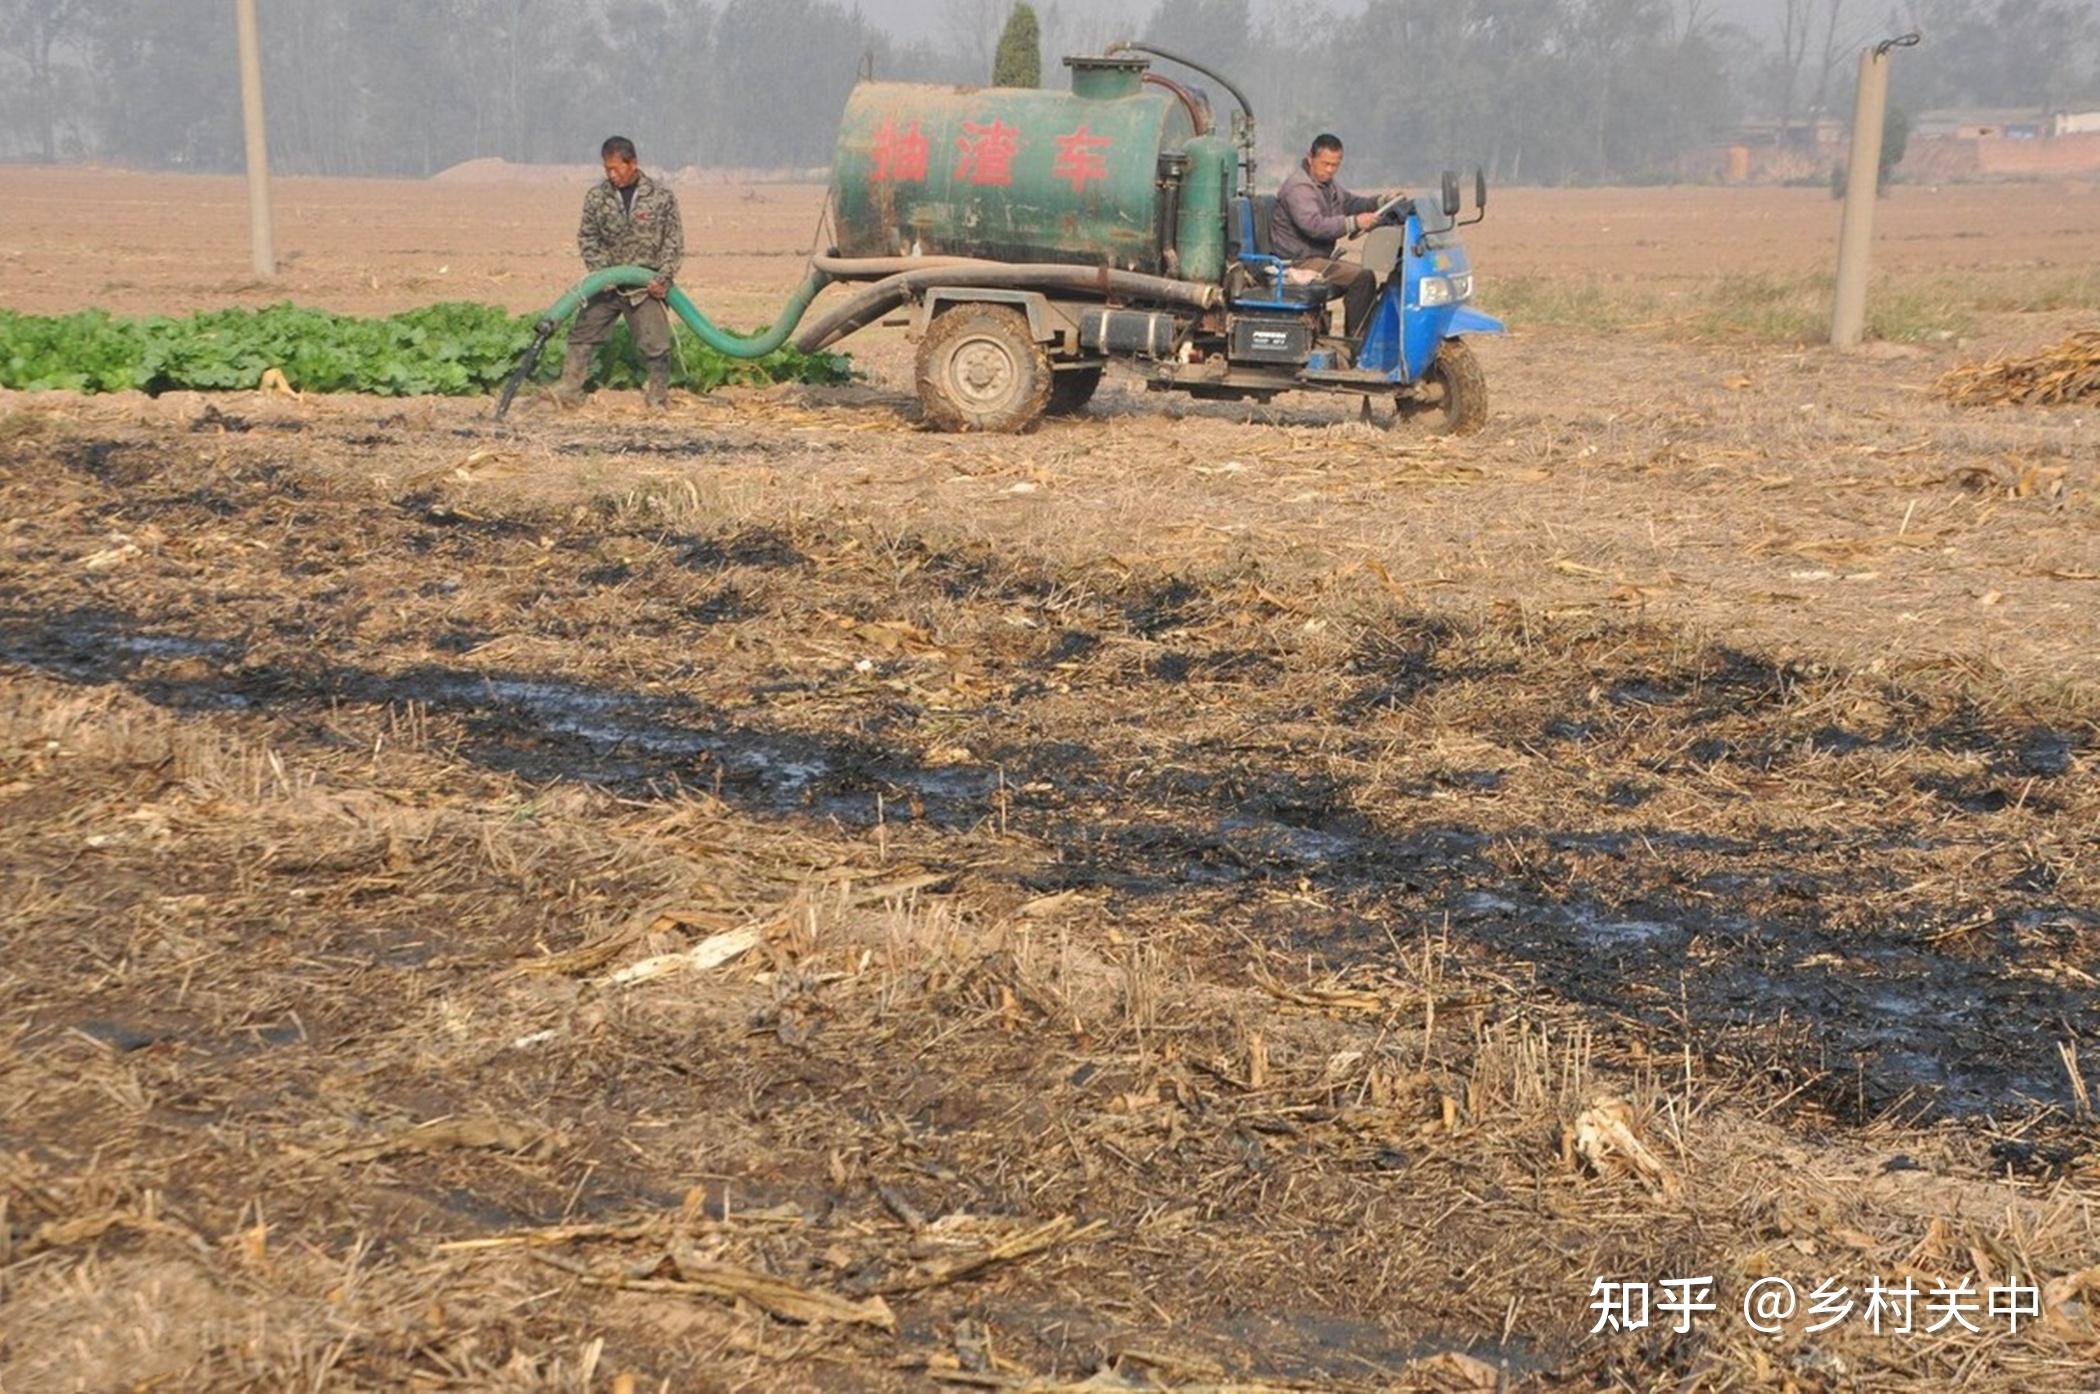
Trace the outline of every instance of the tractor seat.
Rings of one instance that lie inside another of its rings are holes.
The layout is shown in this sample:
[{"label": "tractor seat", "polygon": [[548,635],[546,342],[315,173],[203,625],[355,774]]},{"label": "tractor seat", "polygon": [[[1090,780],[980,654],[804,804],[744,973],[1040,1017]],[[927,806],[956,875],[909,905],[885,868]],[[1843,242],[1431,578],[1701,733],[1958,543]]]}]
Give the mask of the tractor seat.
[{"label": "tractor seat", "polygon": [[1251,197],[1255,249],[1265,255],[1275,255],[1271,240],[1271,227],[1278,196],[1272,194],[1262,194]]},{"label": "tractor seat", "polygon": [[1336,293],[1334,283],[1307,270],[1293,269],[1286,267],[1280,286],[1275,287],[1273,292],[1280,300],[1314,309],[1323,305]]},{"label": "tractor seat", "polygon": [[1312,311],[1323,307],[1335,292],[1331,281],[1290,272],[1286,263],[1272,253],[1268,226],[1276,203],[1275,195],[1235,196],[1228,228],[1228,251],[1232,261],[1227,278],[1229,300],[1237,307],[1266,309]]},{"label": "tractor seat", "polygon": [[1228,238],[1230,255],[1236,259],[1274,256],[1268,232],[1277,197],[1271,195],[1235,196]]}]

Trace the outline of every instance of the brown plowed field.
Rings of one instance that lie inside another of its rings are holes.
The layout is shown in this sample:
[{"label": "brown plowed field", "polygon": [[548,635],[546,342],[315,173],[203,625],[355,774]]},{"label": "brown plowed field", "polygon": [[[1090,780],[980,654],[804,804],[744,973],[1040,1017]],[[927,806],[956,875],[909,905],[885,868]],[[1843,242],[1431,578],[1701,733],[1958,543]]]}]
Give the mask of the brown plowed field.
[{"label": "brown plowed field", "polygon": [[[93,304],[117,313],[170,313],[288,298],[336,311],[388,313],[448,298],[496,302],[521,312],[541,308],[575,277],[574,223],[584,189],[545,181],[485,183],[280,179],[273,189],[283,275],[267,288],[251,283],[244,181],[237,178],[140,174],[86,169],[65,174],[0,165],[0,303],[32,313],[61,313]],[[1839,206],[1821,189],[1664,188],[1494,191],[1490,218],[1467,236],[1484,276],[1702,280],[1724,271],[1791,275],[1828,268],[1835,254]],[[1968,267],[2084,270],[2100,259],[2100,183],[1894,187],[1879,214],[1877,265],[1893,275],[1957,273]],[[808,185],[679,185],[692,258],[686,280],[705,309],[769,311],[799,277],[821,207],[822,189]]]}]

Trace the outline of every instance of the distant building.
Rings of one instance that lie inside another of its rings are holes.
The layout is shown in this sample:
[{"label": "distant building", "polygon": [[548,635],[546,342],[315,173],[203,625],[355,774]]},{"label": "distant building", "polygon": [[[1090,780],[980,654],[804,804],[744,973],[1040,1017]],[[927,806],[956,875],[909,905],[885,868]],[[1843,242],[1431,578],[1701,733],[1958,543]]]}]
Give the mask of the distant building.
[{"label": "distant building", "polygon": [[1914,135],[1930,139],[2036,139],[2055,134],[2052,115],[2041,108],[2015,109],[1978,108],[1974,109],[1943,109],[1924,112],[1914,122]]},{"label": "distant building", "polygon": [[1688,152],[1679,163],[1679,174],[1696,181],[1735,184],[1767,184],[1814,181],[1827,176],[1832,166],[1843,158],[1847,137],[1846,125],[1826,117],[1807,117],[1784,122],[1767,119],[1742,121],[1722,143]]},{"label": "distant building", "polygon": [[1901,169],[1907,177],[1934,180],[2003,177],[2038,177],[2100,173],[2100,111],[2052,111],[2042,108],[1988,109],[1951,108],[1922,112],[1913,123],[1913,137]]},{"label": "distant building", "polygon": [[1786,122],[1768,119],[1743,121],[1733,130],[1727,143],[1807,151],[1820,151],[1842,147],[1846,136],[1846,125],[1828,117],[1794,119]]},{"label": "distant building", "polygon": [[[1916,181],[1937,182],[1998,178],[2038,178],[2100,174],[2100,110],[2054,111],[2041,108],[1927,110],[1914,118],[1905,157],[1898,169],[1902,177]],[[1827,179],[1849,156],[1850,125],[1823,116],[1793,121],[1755,120],[1740,123],[1722,143],[1690,151],[1678,161],[1677,174],[1691,181],[1730,184],[1812,183]]]}]

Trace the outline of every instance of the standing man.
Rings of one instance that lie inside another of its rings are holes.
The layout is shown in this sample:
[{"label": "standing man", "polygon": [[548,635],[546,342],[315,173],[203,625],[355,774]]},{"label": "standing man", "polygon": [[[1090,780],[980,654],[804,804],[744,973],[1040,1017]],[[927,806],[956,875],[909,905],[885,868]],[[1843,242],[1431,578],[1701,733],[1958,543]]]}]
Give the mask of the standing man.
[{"label": "standing man", "polygon": [[659,410],[667,405],[673,344],[665,298],[681,264],[684,251],[682,221],[674,193],[642,173],[632,140],[613,135],[600,148],[606,178],[585,197],[577,242],[588,272],[624,265],[638,265],[659,273],[647,287],[608,288],[587,300],[570,328],[562,377],[553,395],[558,405],[574,405],[582,398],[595,350],[610,334],[616,321],[624,315],[635,343],[647,362],[646,405]]},{"label": "standing man", "polygon": [[[1377,296],[1377,276],[1369,267],[1335,258],[1336,240],[1353,232],[1366,231],[1381,221],[1377,211],[1385,199],[1353,194],[1334,181],[1343,161],[1343,146],[1339,137],[1325,132],[1316,137],[1308,154],[1280,187],[1270,220],[1269,237],[1273,254],[1290,262],[1294,268],[1309,270],[1340,289],[1344,303],[1344,334],[1356,340]],[[1404,207],[1387,216],[1387,221],[1404,220]]]}]

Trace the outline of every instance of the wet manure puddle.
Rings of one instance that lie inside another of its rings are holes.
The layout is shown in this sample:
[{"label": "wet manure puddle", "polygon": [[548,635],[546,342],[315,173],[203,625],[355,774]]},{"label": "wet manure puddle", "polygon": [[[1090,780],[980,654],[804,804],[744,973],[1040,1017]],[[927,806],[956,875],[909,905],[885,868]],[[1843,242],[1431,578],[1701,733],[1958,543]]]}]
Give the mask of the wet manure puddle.
[{"label": "wet manure puddle", "polygon": [[[332,591],[371,566],[377,591],[429,566],[433,548],[466,577],[540,557],[547,528],[561,567],[596,569],[542,592],[567,651],[560,673],[443,662],[476,646],[475,632],[362,631],[296,647],[187,633],[150,615],[181,612],[197,580],[106,606],[66,579],[0,590],[0,663],[83,684],[118,684],[168,708],[288,724],[323,740],[329,710],[415,706],[450,717],[460,759],[537,782],[583,781],[641,798],[701,788],[752,814],[856,828],[907,819],[934,833],[993,825],[1035,845],[1039,864],[1018,876],[1032,894],[1090,887],[1117,901],[1212,917],[1335,967],[1388,957],[1395,939],[1442,931],[1527,967],[1535,981],[1666,1056],[1682,1051],[1848,1118],[2021,1115],[2077,1102],[2060,1048],[2100,1036],[2100,916],[2083,853],[2099,812],[2091,721],[2019,718],[1619,624],[1515,635],[1495,622],[1396,612],[1369,618],[1345,659],[1298,652],[1295,612],[1253,620],[1210,579],[1067,575],[1023,559],[893,542],[882,565],[838,563],[863,541],[843,525],[637,533],[617,564],[590,551],[603,528],[467,516],[422,493],[389,500],[305,493],[268,464],[219,476],[201,504],[179,461],[116,446],[61,463],[108,497],[105,518],[164,517],[170,526],[299,520],[296,536],[370,539],[333,577],[285,571],[283,612],[311,628],[333,623]],[[966,760],[929,761],[927,731],[889,699],[839,688],[796,728],[762,699],[762,666],[709,675],[729,708],[599,677],[614,643],[658,644],[623,657],[622,674],[676,665],[716,623],[792,637],[816,613],[885,616],[917,607],[1002,639],[980,657],[987,696],[945,719],[970,724]],[[592,599],[614,585],[637,604],[654,595],[689,618],[652,639]],[[1473,763],[1435,754],[1449,739],[1498,753]],[[1319,912],[1279,912],[1277,888],[1299,888]],[[1848,806],[1850,823],[1817,816],[1830,801]],[[1046,620],[1020,631],[1003,621],[1017,611]]]},{"label": "wet manure puddle", "polygon": [[[1336,964],[1389,954],[1393,937],[1440,927],[1528,966],[1541,985],[1671,1053],[1689,1046],[1718,1068],[1753,1074],[1849,1118],[2011,1115],[2075,1102],[2057,1043],[2100,1036],[2100,993],[2089,974],[2100,911],[2067,901],[2040,871],[2006,883],[1982,920],[1963,907],[1910,906],[1904,922],[1875,924],[1838,911],[1887,890],[1889,857],[1931,849],[1936,828],[1693,832],[1665,826],[1587,827],[1576,816],[1528,826],[1364,812],[1349,783],[1248,754],[1191,745],[1169,777],[1141,781],[1081,739],[1013,749],[991,760],[939,766],[851,731],[822,737],[731,719],[690,700],[534,675],[424,665],[388,674],[349,666],[241,667],[240,644],[153,631],[115,614],[39,617],[0,614],[0,661],[83,683],[120,683],[167,707],[289,716],[345,703],[419,707],[459,718],[462,757],[537,781],[580,780],[639,795],[698,786],[754,813],[866,828],[880,818],[965,830],[996,816],[1051,850],[1050,864],[1023,877],[1032,892],[1097,887],[1127,901],[1200,900],[1237,909],[1267,935]],[[2078,783],[2086,742],[2077,732],[1968,726],[1958,737],[2013,777],[2036,784]],[[1686,704],[1653,676],[1604,687],[1594,712],[1544,722],[1539,739],[1586,739],[1586,727],[1628,706],[1647,714]],[[1873,739],[1809,741],[1816,754],[1843,758],[1892,742],[1947,743],[1948,730],[1898,728]],[[1397,698],[1389,670],[1360,683],[1359,705],[1412,700],[1436,681],[1422,670],[1403,673]],[[1315,890],[1335,911],[1316,919],[1279,917],[1266,891],[1280,884]],[[1988,820],[2004,810],[1975,778],[1938,792],[1959,817]],[[1772,762],[1739,737],[1726,749],[1680,740],[1692,759]],[[1462,771],[1441,781],[1462,792],[1493,793],[1501,777]],[[1627,808],[1623,779],[1600,802],[1617,813]],[[1248,678],[1258,689],[1284,680],[1255,666]],[[1929,927],[1967,914],[1958,934]],[[1465,800],[1414,804],[1443,813]]]}]

